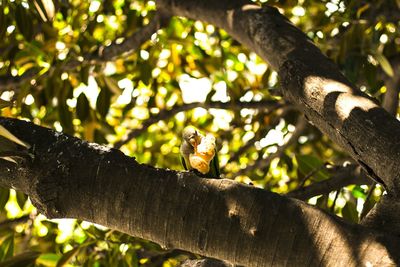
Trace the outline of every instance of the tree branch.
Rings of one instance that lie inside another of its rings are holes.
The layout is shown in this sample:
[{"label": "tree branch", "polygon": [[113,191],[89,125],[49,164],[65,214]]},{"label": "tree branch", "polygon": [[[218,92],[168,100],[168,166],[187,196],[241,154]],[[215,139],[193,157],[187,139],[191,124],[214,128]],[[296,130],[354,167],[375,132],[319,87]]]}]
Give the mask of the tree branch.
[{"label": "tree branch", "polygon": [[220,109],[231,109],[233,110],[247,108],[251,109],[270,110],[274,110],[284,106],[286,104],[272,100],[261,100],[263,101],[243,102],[238,101],[232,102],[198,102],[179,105],[174,106],[170,109],[165,109],[154,115],[149,118],[143,122],[140,128],[131,130],[124,139],[115,143],[114,146],[115,148],[119,148],[134,138],[146,131],[149,126],[162,120],[166,120],[174,116],[178,113],[200,107],[207,109],[211,108]]},{"label": "tree branch", "polygon": [[270,64],[272,68],[278,71],[284,94],[286,98],[299,106],[308,119],[335,142],[347,151],[366,171],[372,178],[385,185],[389,193],[395,195],[400,195],[400,164],[397,164],[400,153],[400,123],[383,109],[379,107],[375,101],[352,85],[341,73],[337,66],[321,53],[305,34],[298,29],[276,9],[268,6],[259,7],[250,1],[240,0],[224,0],[216,2],[209,0],[200,2],[193,0],[157,0],[158,7],[169,8],[172,14],[209,22],[224,29],[236,39],[254,51]]},{"label": "tree branch", "polygon": [[299,201],[281,196],[258,188],[223,179],[202,179],[189,172],[181,172],[155,168],[138,162],[117,150],[91,143],[23,121],[12,119],[0,118],[0,123],[18,137],[32,145],[31,151],[35,156],[32,162],[27,160],[18,166],[0,162],[0,184],[20,190],[28,194],[38,210],[50,218],[75,218],[94,222],[142,238],[156,242],[167,248],[177,248],[247,266],[268,266],[272,265],[305,266],[336,264],[342,266],[360,266],[367,262],[380,266],[400,264],[400,238],[356,225],[346,223],[341,219]]}]

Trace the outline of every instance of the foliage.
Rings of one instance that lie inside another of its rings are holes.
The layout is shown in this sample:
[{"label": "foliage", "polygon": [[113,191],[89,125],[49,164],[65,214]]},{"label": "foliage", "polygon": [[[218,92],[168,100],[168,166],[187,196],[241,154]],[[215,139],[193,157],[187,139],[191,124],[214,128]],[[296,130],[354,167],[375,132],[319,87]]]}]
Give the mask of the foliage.
[{"label": "foliage", "polygon": [[[246,102],[269,101],[282,103],[277,76],[265,63],[222,30],[198,21],[173,17],[167,26],[142,45],[139,50],[111,61],[89,61],[87,55],[95,56],[102,47],[121,41],[146,25],[154,18],[156,7],[154,1],[117,0],[91,1],[62,0],[4,1],[0,2],[0,84],[6,85],[11,80],[22,82],[1,87],[1,115],[27,119],[35,123],[74,135],[92,142],[111,145],[122,144],[121,150],[139,161],[159,167],[181,170],[179,158],[180,133],[185,126],[191,124],[206,132],[211,132],[217,136],[223,176],[280,193],[286,193],[297,188],[330,178],[329,166],[341,166],[351,159],[309,124],[292,143],[288,143],[301,117],[288,103],[276,109],[246,108],[232,105],[223,109],[205,109],[200,107],[178,112],[177,108],[192,102]],[[42,266],[173,266],[192,255],[165,251],[157,245],[85,222],[74,220],[48,220],[37,213],[29,200],[22,193],[0,188],[0,260],[9,266],[20,263]],[[381,101],[387,88],[382,77],[393,77],[392,59],[400,50],[399,20],[394,11],[399,9],[399,1],[377,0],[372,4],[367,1],[272,1],[261,1],[275,6],[314,41],[322,51],[336,63],[350,80],[373,97]],[[366,199],[369,208],[376,202],[383,190],[378,185],[367,199],[369,187],[365,185],[350,185],[327,194],[313,197],[309,202],[351,221],[357,221]],[[143,129],[141,125],[163,113],[167,114]],[[250,168],[267,159],[271,163],[258,168]],[[136,133],[134,138],[126,140],[129,133]],[[289,144],[278,155],[279,147]]]}]

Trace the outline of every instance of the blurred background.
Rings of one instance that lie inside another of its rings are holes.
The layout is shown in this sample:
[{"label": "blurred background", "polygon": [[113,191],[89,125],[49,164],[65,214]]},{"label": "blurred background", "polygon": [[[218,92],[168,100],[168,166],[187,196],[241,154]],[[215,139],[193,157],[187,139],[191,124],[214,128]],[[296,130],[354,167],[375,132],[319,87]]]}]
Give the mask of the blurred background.
[{"label": "blurred background", "polygon": [[[216,136],[222,176],[272,191],[301,199],[352,222],[357,222],[376,202],[384,192],[381,186],[373,184],[352,160],[301,115],[294,106],[283,99],[277,73],[273,71],[256,55],[231,38],[226,32],[211,25],[174,16],[164,28],[155,33],[135,51],[125,51],[110,59],[96,57],[102,49],[122,42],[153,21],[156,13],[155,1],[104,0],[100,1],[56,0],[0,0],[0,111],[2,116],[20,118],[97,143],[119,148],[126,154],[156,167],[183,170],[179,156],[182,128],[191,124],[204,133],[210,132]],[[398,91],[400,87],[400,77],[395,72],[400,63],[400,0],[358,1],[299,1],[254,1],[275,6],[298,27],[333,61],[338,65],[347,78],[359,88],[382,103],[394,116],[398,116]],[[0,187],[0,261],[17,266],[176,266],[185,259],[198,256],[178,250],[164,250],[158,245],[83,221],[67,219],[50,221],[37,212],[27,197],[20,192]]]}]

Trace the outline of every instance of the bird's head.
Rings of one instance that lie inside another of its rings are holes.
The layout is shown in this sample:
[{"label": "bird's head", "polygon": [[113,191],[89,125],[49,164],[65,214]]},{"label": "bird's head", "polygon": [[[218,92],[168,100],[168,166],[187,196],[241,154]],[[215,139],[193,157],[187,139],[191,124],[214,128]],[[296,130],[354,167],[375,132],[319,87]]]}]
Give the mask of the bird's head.
[{"label": "bird's head", "polygon": [[196,147],[200,144],[201,138],[201,137],[197,130],[197,129],[192,126],[188,126],[186,127],[185,127],[182,133],[182,136],[183,140],[190,144],[193,148],[198,148]]}]

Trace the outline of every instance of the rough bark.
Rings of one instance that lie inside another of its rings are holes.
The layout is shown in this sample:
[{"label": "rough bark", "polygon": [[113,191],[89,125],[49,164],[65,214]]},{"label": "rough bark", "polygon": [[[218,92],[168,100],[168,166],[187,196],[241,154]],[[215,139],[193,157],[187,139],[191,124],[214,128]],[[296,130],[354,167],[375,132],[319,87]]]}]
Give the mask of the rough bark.
[{"label": "rough bark", "polygon": [[400,166],[397,162],[400,155],[400,123],[382,108],[372,99],[353,86],[340,72],[337,66],[326,57],[320,51],[309,39],[274,8],[268,6],[260,7],[250,1],[240,0],[205,1],[185,0],[158,0],[157,4],[162,8],[169,9],[172,14],[208,22],[224,29],[236,39],[254,51],[270,64],[272,68],[278,71],[282,86],[283,92],[287,99],[299,105],[303,112],[311,122],[349,153],[367,172],[372,178],[385,185],[390,195],[396,196],[400,195]]},{"label": "rough bark", "polygon": [[17,165],[6,161],[0,161],[0,185],[14,188],[28,194],[37,208],[49,218],[75,218],[87,220],[120,230],[132,235],[154,241],[167,248],[180,248],[214,258],[224,259],[236,264],[248,266],[315,266],[327,265],[346,266],[361,266],[369,264],[384,266],[400,263],[400,238],[358,225],[348,224],[339,218],[324,212],[297,200],[288,198],[250,186],[223,179],[202,179],[191,173],[160,169],[139,163],[117,150],[85,142],[76,138],[25,122],[13,119],[0,118],[0,123],[21,139],[33,145],[30,151],[34,156],[32,161],[26,160]]}]

